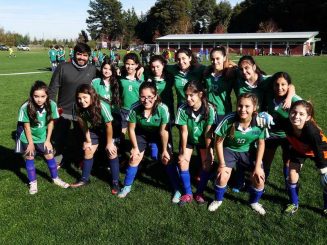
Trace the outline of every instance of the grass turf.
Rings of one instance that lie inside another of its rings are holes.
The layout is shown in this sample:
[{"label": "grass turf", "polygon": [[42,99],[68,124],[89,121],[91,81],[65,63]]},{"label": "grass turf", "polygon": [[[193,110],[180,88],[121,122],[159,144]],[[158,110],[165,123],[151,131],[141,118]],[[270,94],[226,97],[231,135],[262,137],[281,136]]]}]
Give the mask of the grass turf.
[{"label": "grass turf", "polygon": [[[327,240],[325,236],[327,221],[321,216],[322,192],[319,183],[319,176],[312,161],[306,160],[301,176],[300,209],[296,215],[289,217],[281,214],[289,200],[284,190],[280,152],[277,152],[265,193],[261,201],[267,211],[266,216],[262,217],[253,212],[247,204],[248,193],[244,192],[237,194],[227,191],[223,205],[216,213],[207,212],[207,206],[198,206],[196,202],[181,208],[170,203],[171,195],[162,165],[147,165],[136,180],[131,193],[123,200],[109,194],[109,173],[104,169],[95,168],[89,185],[84,188],[63,190],[52,184],[45,162],[39,157],[36,162],[39,191],[34,197],[28,194],[26,171],[22,159],[13,153],[14,143],[10,135],[15,129],[18,109],[27,97],[32,83],[36,80],[50,81],[51,71],[46,73],[9,76],[0,76],[0,85],[3,93],[0,99],[0,116],[1,120],[0,135],[0,219],[2,223],[0,229],[0,244],[33,244],[58,243],[67,244],[138,243],[179,244],[216,243],[223,242],[232,244],[236,243],[299,244],[297,243],[326,244]],[[282,70],[290,73],[296,88],[297,94],[303,98],[312,100],[315,106],[318,124],[327,132],[326,101],[327,87],[325,83],[325,73],[327,57],[255,57],[259,66],[269,74]],[[0,52],[0,74],[19,72],[27,72],[46,71],[50,64],[45,50],[33,51],[27,52],[16,52],[17,58],[8,58],[8,52]],[[60,176],[64,181],[73,182],[81,172],[73,166],[59,171]],[[212,183],[209,184],[205,195],[210,198],[214,196]],[[231,59],[237,60],[238,56]],[[122,180],[125,174],[121,174]]]}]

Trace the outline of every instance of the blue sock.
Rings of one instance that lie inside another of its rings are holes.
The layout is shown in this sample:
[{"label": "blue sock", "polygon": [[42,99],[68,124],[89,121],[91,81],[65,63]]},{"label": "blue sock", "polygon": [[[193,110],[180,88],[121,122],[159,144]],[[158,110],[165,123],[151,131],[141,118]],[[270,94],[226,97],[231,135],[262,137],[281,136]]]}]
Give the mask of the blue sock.
[{"label": "blue sock", "polygon": [[202,170],[201,169],[200,178],[199,184],[198,184],[196,193],[198,194],[202,194],[203,193],[205,188],[206,188],[207,184],[208,181],[210,176],[210,172],[209,172]]},{"label": "blue sock", "polygon": [[324,209],[327,209],[327,190],[325,189],[323,193],[324,207]]},{"label": "blue sock", "polygon": [[168,176],[173,189],[176,191],[180,189],[179,187],[180,187],[179,183],[180,181],[178,171],[177,165],[174,163],[172,163],[165,166],[166,170]]},{"label": "blue sock", "polygon": [[47,161],[47,164],[50,172],[51,178],[54,179],[58,177],[57,165],[55,159],[53,158],[45,161]]},{"label": "blue sock", "polygon": [[119,158],[117,157],[113,159],[109,159],[109,163],[112,176],[112,182],[116,184],[118,184],[119,180]]},{"label": "blue sock", "polygon": [[126,174],[125,178],[124,183],[125,186],[129,186],[132,185],[135,178],[136,174],[138,170],[138,166],[134,167],[132,166],[128,166],[127,171],[126,169]]},{"label": "blue sock", "polygon": [[297,184],[298,183],[294,184],[289,183],[288,185],[289,189],[288,187],[288,193],[291,201],[294,205],[298,206],[299,201],[298,196],[298,189]]},{"label": "blue sock", "polygon": [[149,144],[151,152],[150,154],[152,159],[154,160],[158,160],[158,147],[156,143],[151,143]]},{"label": "blue sock", "polygon": [[26,168],[29,181],[30,182],[32,182],[36,180],[36,172],[34,162],[34,160],[27,160],[26,158]]},{"label": "blue sock", "polygon": [[227,185],[223,186],[215,185],[215,189],[214,187],[215,193],[215,197],[217,201],[222,201],[224,199],[224,195],[226,191],[227,187]]},{"label": "blue sock", "polygon": [[90,176],[93,164],[93,158],[89,159],[84,159],[83,161],[83,165],[81,181],[86,182],[88,181]]},{"label": "blue sock", "polygon": [[260,199],[263,193],[263,190],[265,189],[256,189],[258,188],[251,187],[250,190],[250,204],[251,204],[259,202]]},{"label": "blue sock", "polygon": [[187,171],[181,171],[180,174],[184,189],[184,194],[190,194],[191,196],[192,192],[190,178],[190,174],[188,169]]}]

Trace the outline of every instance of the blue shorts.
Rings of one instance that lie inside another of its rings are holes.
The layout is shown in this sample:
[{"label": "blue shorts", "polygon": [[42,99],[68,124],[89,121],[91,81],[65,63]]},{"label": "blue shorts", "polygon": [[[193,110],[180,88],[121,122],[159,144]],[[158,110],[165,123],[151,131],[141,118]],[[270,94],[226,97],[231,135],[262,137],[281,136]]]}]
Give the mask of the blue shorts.
[{"label": "blue shorts", "polygon": [[[48,150],[44,145],[44,143],[34,143],[35,151],[35,153],[41,155],[45,155],[52,154],[53,152],[52,150]],[[26,143],[24,143],[19,140],[16,143],[15,152],[18,153],[24,154],[28,146],[28,144]]]},{"label": "blue shorts", "polygon": [[121,127],[122,129],[127,128],[128,124],[127,118],[129,114],[130,110],[125,109],[121,108],[123,109],[120,109],[121,121]]},{"label": "blue shorts", "polygon": [[[90,136],[92,145],[106,145],[106,134],[105,130],[98,130],[94,131],[90,130]],[[120,142],[120,138],[118,136],[117,138],[113,137],[113,141],[117,146]]]},{"label": "blue shorts", "polygon": [[236,166],[240,166],[249,171],[253,171],[253,170],[255,166],[256,152],[254,151],[244,152],[240,152],[232,151],[231,149],[227,148],[223,148],[224,157],[226,166],[230,168],[235,168]]}]

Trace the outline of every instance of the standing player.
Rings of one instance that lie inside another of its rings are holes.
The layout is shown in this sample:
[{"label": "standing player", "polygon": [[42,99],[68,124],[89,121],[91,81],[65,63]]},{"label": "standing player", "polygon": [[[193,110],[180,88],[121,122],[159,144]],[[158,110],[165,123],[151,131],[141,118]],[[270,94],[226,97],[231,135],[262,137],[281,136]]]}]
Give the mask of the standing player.
[{"label": "standing player", "polygon": [[[222,203],[227,186],[227,183],[231,175],[232,169],[237,165],[242,165],[244,169],[252,172],[252,187],[250,190],[250,204],[253,210],[254,210],[263,216],[266,212],[262,206],[258,202],[263,194],[265,177],[262,167],[262,159],[264,152],[264,148],[265,130],[262,129],[256,126],[256,119],[258,99],[254,94],[246,93],[238,97],[237,108],[237,112],[227,115],[219,125],[215,131],[217,136],[216,143],[216,148],[219,164],[215,189],[215,200],[209,205],[208,210],[210,211],[214,211],[218,209]],[[255,141],[257,144],[257,149],[254,148]]]},{"label": "standing player", "polygon": [[64,46],[60,45],[58,51],[58,62],[61,63],[65,62],[66,61],[65,57],[65,53]]},{"label": "standing player", "polygon": [[289,120],[285,126],[288,141],[291,145],[289,180],[289,184],[288,188],[291,204],[286,208],[285,213],[290,214],[294,214],[298,209],[299,204],[298,191],[298,184],[300,171],[305,159],[308,158],[314,161],[319,171],[321,179],[321,184],[323,188],[323,193],[324,207],[323,212],[326,217],[327,215],[327,138],[319,127],[314,119],[314,109],[312,103],[302,100],[300,100],[293,103],[290,109]]},{"label": "standing player", "polygon": [[132,148],[128,167],[126,173],[124,184],[124,188],[119,192],[118,197],[123,198],[131,191],[131,187],[137,172],[139,165],[143,158],[145,150],[152,142],[158,145],[161,151],[161,161],[165,166],[168,175],[174,191],[174,196],[172,200],[176,204],[179,200],[180,195],[179,188],[179,180],[176,165],[171,162],[172,158],[172,150],[169,141],[168,122],[169,124],[169,112],[167,106],[161,102],[156,86],[154,82],[143,82],[139,90],[140,97],[139,102],[134,104],[127,118],[129,122],[128,129],[130,139],[132,144]]},{"label": "standing player", "polygon": [[198,148],[200,154],[202,166],[202,170],[200,174],[200,178],[194,198],[200,205],[205,203],[203,192],[208,182],[213,161],[213,151],[211,145],[212,134],[211,127],[214,123],[215,117],[215,112],[213,107],[208,102],[203,85],[197,81],[191,81],[185,84],[184,90],[187,102],[182,104],[178,109],[175,124],[179,125],[180,135],[180,151],[178,159],[178,163],[180,168],[180,174],[184,189],[184,194],[180,199],[179,205],[184,205],[191,202],[193,199],[191,187],[189,167],[192,154],[194,148]]},{"label": "standing player", "polygon": [[54,72],[57,66],[57,51],[56,51],[54,46],[52,45],[51,45],[49,50],[48,53],[50,60],[52,72]]},{"label": "standing player", "polygon": [[[291,84],[291,78],[288,73],[284,72],[277,72],[271,78],[273,82],[274,92],[266,95],[265,99],[267,107],[267,111],[273,118],[275,124],[271,126],[269,131],[270,137],[266,139],[265,144],[265,151],[263,161],[266,181],[268,179],[270,172],[270,168],[276,151],[279,145],[282,149],[282,157],[284,166],[283,171],[286,185],[289,169],[288,167],[289,163],[289,144],[286,138],[285,130],[283,127],[285,121],[288,121],[288,109],[284,109],[283,106]],[[299,96],[296,95],[292,97],[292,103],[301,99]]]},{"label": "standing player", "polygon": [[50,140],[54,124],[54,120],[59,118],[56,102],[49,100],[48,93],[48,86],[42,81],[36,81],[32,87],[31,87],[29,99],[22,105],[19,111],[16,140],[16,152],[20,153],[24,153],[28,178],[30,187],[28,192],[31,194],[35,194],[38,192],[35,167],[34,162],[34,158],[37,152],[45,157],[53,182],[57,185],[63,188],[68,188],[70,185],[62,181],[58,176],[57,168],[53,153],[53,148]]},{"label": "standing player", "polygon": [[114,139],[112,127],[112,122],[113,118],[111,114],[111,109],[108,103],[100,99],[94,89],[88,84],[81,84],[76,91],[76,116],[81,128],[83,131],[85,136],[83,145],[84,155],[82,175],[81,179],[77,182],[71,185],[71,187],[75,188],[83,186],[88,183],[93,164],[93,157],[100,143],[104,143],[109,159],[109,163],[112,175],[112,194],[117,194],[119,189],[119,162],[117,152],[117,148],[114,143]]}]

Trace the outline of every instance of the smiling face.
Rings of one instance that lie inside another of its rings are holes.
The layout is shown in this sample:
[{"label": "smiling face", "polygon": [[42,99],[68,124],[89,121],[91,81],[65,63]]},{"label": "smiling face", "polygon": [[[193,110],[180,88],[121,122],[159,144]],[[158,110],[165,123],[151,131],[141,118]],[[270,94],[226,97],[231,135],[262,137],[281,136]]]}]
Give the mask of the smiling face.
[{"label": "smiling face", "polygon": [[252,78],[256,77],[256,65],[254,64],[252,64],[246,60],[245,60],[240,64],[239,68],[244,79],[248,81],[251,80],[255,80]]},{"label": "smiling face", "polygon": [[185,92],[185,94],[186,100],[188,105],[194,109],[196,109],[200,108],[202,103],[201,100],[203,93],[201,92],[195,92],[191,89],[187,89]]},{"label": "smiling face", "polygon": [[294,129],[301,129],[304,127],[305,123],[311,119],[311,117],[308,113],[306,109],[303,105],[298,105],[294,107],[293,107],[289,115],[290,122],[292,123]]},{"label": "smiling face", "polygon": [[33,94],[33,99],[36,105],[40,106],[38,107],[43,107],[47,99],[47,95],[44,89],[39,89],[41,90],[35,90]]},{"label": "smiling face", "polygon": [[176,58],[177,58],[177,63],[179,67],[182,70],[180,71],[185,71],[189,69],[191,65],[192,57],[190,57],[186,54],[182,52],[180,54],[179,52]]},{"label": "smiling face", "polygon": [[128,75],[130,75],[134,76],[136,72],[137,67],[138,69],[138,65],[139,64],[135,63],[135,61],[131,59],[127,59],[125,63],[125,68],[127,72]]},{"label": "smiling face", "polygon": [[109,64],[105,64],[102,69],[102,74],[104,79],[107,79],[111,77],[112,73],[111,68]]},{"label": "smiling face", "polygon": [[282,77],[281,77],[277,79],[275,83],[274,81],[274,91],[276,96],[279,97],[283,97],[287,95],[289,87],[289,85],[286,79]]},{"label": "smiling face", "polygon": [[246,121],[250,121],[252,118],[253,112],[257,111],[256,110],[255,106],[251,98],[241,98],[238,103],[237,108],[237,112],[239,117],[241,121],[241,122]]},{"label": "smiling face", "polygon": [[78,52],[77,51],[75,58],[76,61],[79,66],[85,66],[87,63],[89,59],[89,56],[87,52],[82,52],[84,53]]},{"label": "smiling face", "polygon": [[89,107],[90,106],[92,102],[91,101],[91,95],[83,93],[78,93],[77,100],[81,108],[85,108],[84,109]]},{"label": "smiling face", "polygon": [[219,71],[223,70],[223,65],[226,60],[226,58],[227,57],[223,56],[223,53],[219,51],[216,51],[212,53],[211,57],[211,61],[212,65],[215,70]]},{"label": "smiling face", "polygon": [[150,65],[151,70],[155,78],[156,77],[161,77],[163,73],[164,66],[160,60],[157,60],[153,61]]},{"label": "smiling face", "polygon": [[157,99],[157,94],[156,96],[153,90],[154,89],[149,88],[145,88],[141,90],[140,95],[140,100],[145,109],[152,109]]}]

